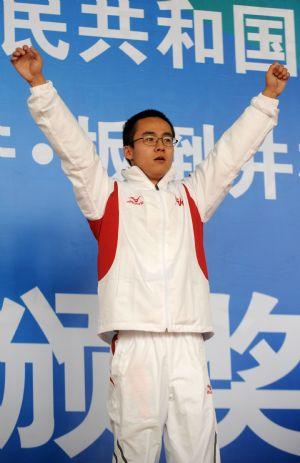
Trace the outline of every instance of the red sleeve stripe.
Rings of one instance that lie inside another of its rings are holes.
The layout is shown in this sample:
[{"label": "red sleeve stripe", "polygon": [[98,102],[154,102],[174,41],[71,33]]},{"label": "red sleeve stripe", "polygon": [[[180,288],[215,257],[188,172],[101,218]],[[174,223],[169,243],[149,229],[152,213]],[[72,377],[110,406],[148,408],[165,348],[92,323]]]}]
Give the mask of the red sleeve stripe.
[{"label": "red sleeve stripe", "polygon": [[193,226],[195,247],[198,262],[201,269],[207,280],[208,278],[208,273],[205,255],[203,240],[203,223],[198,209],[186,186],[183,185],[185,189],[188,201]]},{"label": "red sleeve stripe", "polygon": [[115,182],[113,191],[109,197],[106,206],[103,217],[100,219],[92,221],[88,221],[91,229],[98,242],[98,280],[100,281],[108,272],[114,261],[116,253],[118,241],[119,219],[118,189],[117,182]]}]

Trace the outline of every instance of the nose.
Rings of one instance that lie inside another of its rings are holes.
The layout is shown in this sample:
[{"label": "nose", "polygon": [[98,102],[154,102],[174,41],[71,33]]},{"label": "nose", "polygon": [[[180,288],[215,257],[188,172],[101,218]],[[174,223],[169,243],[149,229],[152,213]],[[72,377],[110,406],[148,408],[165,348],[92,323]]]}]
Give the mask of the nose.
[{"label": "nose", "polygon": [[165,147],[162,140],[162,137],[158,138],[158,139],[155,146],[155,150],[158,151],[162,150],[165,151]]}]

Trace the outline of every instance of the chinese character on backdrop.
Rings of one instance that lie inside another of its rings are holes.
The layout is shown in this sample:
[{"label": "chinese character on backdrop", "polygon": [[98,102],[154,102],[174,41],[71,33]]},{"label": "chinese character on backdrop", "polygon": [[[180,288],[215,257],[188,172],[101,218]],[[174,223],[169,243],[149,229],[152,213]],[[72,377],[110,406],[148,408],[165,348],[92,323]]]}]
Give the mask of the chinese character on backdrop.
[{"label": "chinese character on backdrop", "polygon": [[25,45],[32,46],[31,38],[27,38],[20,41],[16,41],[16,31],[19,29],[31,30],[34,38],[41,49],[51,56],[58,59],[63,60],[67,57],[69,49],[69,44],[59,39],[56,46],[49,42],[43,31],[67,32],[66,23],[47,20],[42,20],[40,15],[60,15],[60,0],[49,0],[49,4],[25,3],[17,2],[14,0],[3,0],[4,24],[4,40],[2,47],[7,55],[11,54],[17,47]]},{"label": "chinese character on backdrop", "polygon": [[[96,4],[82,4],[82,13],[96,16],[97,27],[79,27],[79,36],[96,37],[96,42],[90,47],[79,54],[87,62],[88,62],[99,56],[111,47],[111,39],[119,39],[123,40],[119,47],[119,49],[138,65],[142,63],[147,57],[146,55],[139,50],[136,46],[128,42],[131,41],[148,41],[148,33],[131,29],[131,19],[140,18],[144,18],[144,9],[130,8],[129,0],[119,0],[119,6],[109,6],[107,1],[100,0],[96,0]],[[117,19],[118,27],[110,27],[110,19]]]},{"label": "chinese character on backdrop", "polygon": [[296,50],[295,37],[294,11],[286,9],[254,7],[241,5],[234,5],[234,21],[235,43],[236,69],[237,73],[244,73],[249,70],[264,71],[275,61],[285,64],[288,68],[291,76],[297,76]]}]

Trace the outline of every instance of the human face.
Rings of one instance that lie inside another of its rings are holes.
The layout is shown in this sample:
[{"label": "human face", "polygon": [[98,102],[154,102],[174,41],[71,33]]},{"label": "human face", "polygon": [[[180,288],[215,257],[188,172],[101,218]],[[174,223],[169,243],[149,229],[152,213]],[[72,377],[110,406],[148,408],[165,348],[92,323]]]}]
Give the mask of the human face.
[{"label": "human face", "polygon": [[[173,160],[174,151],[174,147],[168,147],[164,146],[160,138],[155,146],[148,146],[143,143],[143,140],[139,140],[134,143],[133,147],[129,146],[124,146],[124,154],[127,159],[131,161],[131,164],[139,167],[155,185],[167,172],[170,168]],[[134,139],[137,139],[146,135],[151,135],[161,137],[168,135],[173,136],[170,125],[162,119],[158,117],[148,117],[137,121]]]}]

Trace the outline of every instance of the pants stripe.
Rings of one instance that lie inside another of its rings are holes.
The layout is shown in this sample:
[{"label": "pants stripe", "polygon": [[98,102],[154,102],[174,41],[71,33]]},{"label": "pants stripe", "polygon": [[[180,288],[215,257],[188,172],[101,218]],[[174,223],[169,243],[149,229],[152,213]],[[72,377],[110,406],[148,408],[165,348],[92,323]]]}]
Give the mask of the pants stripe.
[{"label": "pants stripe", "polygon": [[114,451],[113,454],[113,455],[115,459],[115,462],[118,463],[118,459],[116,454],[115,453]]},{"label": "pants stripe", "polygon": [[118,439],[117,441],[117,445],[120,451],[122,459],[123,459],[124,463],[128,463],[127,459],[125,457],[122,449],[120,445]]},{"label": "pants stripe", "polygon": [[214,463],[216,463],[216,457],[217,451],[216,453],[217,447],[217,433],[215,433],[214,446]]}]

